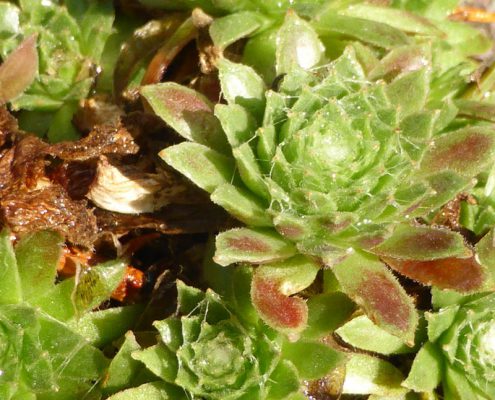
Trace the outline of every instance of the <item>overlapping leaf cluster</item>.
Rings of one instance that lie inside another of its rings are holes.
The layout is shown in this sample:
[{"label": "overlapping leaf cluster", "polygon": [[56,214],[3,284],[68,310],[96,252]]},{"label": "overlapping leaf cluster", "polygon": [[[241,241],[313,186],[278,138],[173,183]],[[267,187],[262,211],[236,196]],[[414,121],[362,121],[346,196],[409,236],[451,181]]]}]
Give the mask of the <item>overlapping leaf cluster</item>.
[{"label": "overlapping leaf cluster", "polygon": [[[140,386],[126,389],[112,396],[112,400],[131,399],[159,388],[174,398],[207,399],[251,399],[302,399],[302,379],[314,379],[322,377],[336,367],[341,366],[345,359],[344,354],[314,339],[317,335],[308,334],[305,339],[297,343],[291,343],[281,335],[261,322],[249,299],[251,273],[248,268],[241,268],[229,274],[219,273],[229,281],[213,283],[222,293],[223,297],[211,290],[204,292],[178,281],[178,305],[176,314],[164,320],[155,321],[154,325],[159,333],[158,343],[142,350],[133,337],[127,337],[126,342],[110,367],[109,381],[124,373],[111,367],[127,359],[134,363],[127,385],[132,387],[139,372],[136,360],[144,364],[154,376]],[[353,310],[344,300],[340,303],[348,312]]]},{"label": "overlapping leaf cluster", "polygon": [[107,299],[122,277],[125,265],[120,262],[105,264],[80,275],[77,285],[74,278],[55,285],[56,270],[61,257],[61,236],[47,231],[25,236],[13,249],[9,232],[5,230],[0,235],[0,254],[2,262],[2,283],[0,287],[0,386],[0,397],[5,400],[22,398],[37,399],[62,399],[77,398],[100,399],[100,382],[110,362],[98,347],[110,342],[127,330],[138,312],[136,308],[118,308],[104,311],[90,312],[92,308]]},{"label": "overlapping leaf cluster", "polygon": [[[3,60],[27,37],[34,34],[37,40],[39,59],[37,79],[24,93],[11,101],[12,107],[17,110],[31,110],[37,113],[25,114],[21,121],[30,130],[43,134],[53,125],[49,135],[54,140],[70,139],[76,137],[76,131],[70,126],[70,121],[76,109],[79,100],[86,98],[94,84],[100,67],[100,61],[105,44],[112,31],[114,16],[113,5],[108,1],[64,1],[63,4],[56,1],[22,0],[17,5],[12,2],[0,2],[0,56]],[[4,81],[3,86],[12,84]],[[65,130],[62,133],[56,130]]]},{"label": "overlapping leaf cluster", "polygon": [[[436,101],[440,85],[432,77],[434,70],[429,49],[419,45],[414,48],[422,62],[393,63],[405,51],[403,47],[395,48],[381,58],[360,44],[351,45],[334,61],[311,70],[305,69],[307,53],[298,49],[295,35],[304,36],[313,43],[308,53],[322,45],[312,27],[290,12],[279,32],[280,54],[275,68],[284,75],[277,90],[267,90],[263,81],[250,67],[223,59],[218,62],[220,82],[227,105],[217,104],[214,108],[200,94],[172,83],[143,87],[142,93],[158,115],[190,141],[162,150],[162,158],[210,194],[213,200],[250,227],[224,232],[217,237],[216,261],[223,265],[239,262],[263,264],[257,271],[252,292],[253,300],[268,323],[281,329],[302,330],[306,316],[305,306],[301,299],[284,297],[298,292],[311,284],[321,263],[331,267],[344,291],[356,300],[375,321],[406,341],[411,341],[418,321],[413,304],[380,259],[405,275],[424,283],[471,292],[485,289],[490,282],[486,266],[479,265],[459,234],[446,230],[413,223],[414,218],[427,214],[473,184],[474,177],[492,163],[495,137],[492,124],[471,118],[458,120],[459,111],[452,100],[439,105]],[[269,292],[272,302],[286,302],[293,319],[273,316],[264,304]],[[459,264],[456,274],[445,276],[434,271],[453,260]],[[474,279],[460,283],[460,276],[471,274]]]}]

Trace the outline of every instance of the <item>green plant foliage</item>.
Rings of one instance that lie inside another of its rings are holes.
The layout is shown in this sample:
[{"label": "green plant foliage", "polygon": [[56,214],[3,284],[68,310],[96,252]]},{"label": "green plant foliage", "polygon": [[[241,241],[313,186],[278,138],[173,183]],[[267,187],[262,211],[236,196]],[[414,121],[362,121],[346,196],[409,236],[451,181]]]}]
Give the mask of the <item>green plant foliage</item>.
[{"label": "green plant foliage", "polygon": [[[264,84],[251,67],[222,59],[218,63],[221,86],[228,104],[215,106],[214,112],[201,95],[171,82],[144,87],[142,93],[155,112],[189,141],[164,149],[160,154],[164,160],[210,194],[212,199],[249,227],[224,232],[217,236],[215,260],[222,265],[241,262],[264,265],[256,272],[251,293],[254,302],[263,319],[273,327],[285,331],[302,332],[307,320],[307,307],[298,297],[289,297],[312,283],[316,266],[324,264],[332,268],[344,291],[363,307],[372,320],[405,342],[412,343],[418,319],[412,302],[379,257],[398,272],[428,285],[468,292],[484,291],[490,283],[489,265],[479,264],[459,233],[428,226],[418,226],[410,222],[437,208],[473,184],[473,178],[491,164],[495,150],[495,129],[491,123],[472,118],[459,123],[458,109],[451,100],[439,105],[436,101],[441,85],[434,76],[437,71],[429,46],[395,47],[380,59],[376,54],[371,69],[362,56],[373,52],[358,43],[348,46],[340,57],[325,66],[313,68],[299,50],[303,48],[316,55],[321,43],[309,24],[290,12],[278,32],[281,54],[275,66],[284,74],[277,91],[264,89]],[[282,268],[283,263],[290,264],[299,252],[311,259],[298,259],[298,268]],[[454,276],[459,270],[476,277],[467,284]],[[411,51],[415,60],[397,64],[397,59]],[[460,265],[449,274],[442,267],[447,261]],[[293,29],[300,30],[296,36],[307,41],[303,46],[295,39]],[[286,313],[271,313],[282,307]]]},{"label": "green plant foliage", "polygon": [[[131,352],[132,358],[143,363],[155,378],[153,385],[165,382],[182,388],[185,398],[211,400],[236,399],[287,399],[300,393],[302,379],[318,379],[346,361],[342,353],[323,343],[308,338],[293,344],[258,319],[249,299],[249,286],[251,274],[248,268],[241,268],[230,274],[229,285],[217,284],[222,290],[225,300],[211,290],[203,292],[178,281],[178,307],[175,315],[154,324],[160,335],[157,345]],[[147,385],[122,391],[110,398],[121,399],[128,392],[137,396],[149,389]],[[128,337],[118,356],[120,360],[130,360],[125,355],[126,348],[134,346]],[[230,291],[234,287],[248,289],[240,292]],[[154,394],[150,399],[161,398]],[[118,379],[110,376],[113,382]]]},{"label": "green plant foliage", "polygon": [[[38,232],[23,237],[14,248],[8,230],[3,230],[0,235],[0,270],[3,278],[0,287],[0,398],[5,399],[56,399],[65,400],[71,398],[99,399],[101,395],[99,384],[108,365],[109,361],[95,345],[104,345],[122,335],[132,324],[138,310],[131,308],[117,308],[112,310],[91,312],[87,309],[78,308],[77,299],[83,291],[85,300],[94,299],[98,302],[108,298],[120,281],[108,279],[105,293],[99,288],[94,289],[86,282],[76,283],[75,279],[69,279],[59,284],[55,284],[56,271],[61,253],[62,238],[54,232]],[[125,264],[120,261],[94,267],[101,274],[117,270],[124,272]]]},{"label": "green plant foliage", "polygon": [[428,340],[417,354],[408,377],[402,385],[417,392],[432,392],[439,385],[443,388],[444,399],[448,400],[461,399],[492,399],[495,395],[494,358],[494,346],[495,328],[493,311],[495,302],[495,295],[491,293],[474,297],[459,297],[455,303],[426,314],[426,318],[428,322]]},{"label": "green plant foliage", "polygon": [[[112,2],[91,0],[83,1],[49,1],[49,6],[43,0],[21,0],[17,6],[9,2],[0,2],[0,35],[0,56],[4,59],[19,45],[22,39],[36,34],[37,39],[39,62],[37,78],[31,86],[21,95],[11,100],[11,107],[16,110],[27,110],[47,112],[57,127],[51,129],[52,134],[61,135],[57,130],[65,131],[65,135],[52,138],[58,140],[66,140],[75,137],[75,132],[70,123],[76,103],[87,96],[95,81],[96,73],[106,41],[111,33],[114,18]],[[30,114],[25,116],[33,126],[36,114]]]}]

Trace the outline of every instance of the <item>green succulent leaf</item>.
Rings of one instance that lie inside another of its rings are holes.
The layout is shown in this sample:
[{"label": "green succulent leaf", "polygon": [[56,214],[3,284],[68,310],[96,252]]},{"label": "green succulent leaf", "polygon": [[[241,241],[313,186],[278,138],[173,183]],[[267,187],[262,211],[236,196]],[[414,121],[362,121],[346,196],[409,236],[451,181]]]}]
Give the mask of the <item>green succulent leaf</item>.
[{"label": "green succulent leaf", "polygon": [[251,140],[254,136],[254,132],[256,129],[256,121],[249,111],[240,105],[236,104],[224,105],[226,104],[216,104],[214,110],[215,116],[219,119],[230,145],[235,148]]},{"label": "green succulent leaf", "polygon": [[2,272],[2,284],[0,287],[0,304],[8,304],[17,303],[22,300],[22,288],[17,263],[9,231],[5,229],[0,232],[0,252],[1,262],[0,264]]},{"label": "green succulent leaf", "polygon": [[403,394],[406,390],[400,386],[403,377],[400,371],[388,362],[368,355],[360,354],[352,354],[346,364],[346,374],[342,393],[347,394],[370,394],[386,396],[390,396]]},{"label": "green succulent leaf", "polygon": [[43,295],[53,287],[57,269],[57,265],[62,254],[62,238],[60,234],[48,231],[38,232],[40,233],[28,234],[16,245],[15,252],[21,282],[23,297],[31,301]]},{"label": "green succulent leaf", "polygon": [[133,333],[130,331],[125,334],[125,338],[119,350],[110,363],[107,374],[107,378],[104,383],[104,387],[105,393],[110,394],[116,393],[125,389],[131,386],[133,381],[136,377],[142,364],[133,359],[131,355],[133,352],[141,349]]},{"label": "green succulent leaf", "polygon": [[263,263],[281,260],[288,258],[296,254],[296,250],[293,244],[287,241],[275,232],[271,230],[263,229],[257,229],[239,228],[224,232],[218,235],[216,241],[216,250],[214,258],[217,263],[224,266],[238,262]]},{"label": "green succulent leaf", "polygon": [[308,314],[308,326],[302,333],[303,338],[312,339],[319,339],[329,334],[334,331],[348,320],[355,309],[355,305],[347,296],[340,292],[334,292],[332,293],[324,293],[312,296],[307,300]]},{"label": "green succulent leaf", "polygon": [[369,20],[383,23],[409,33],[416,33],[424,35],[429,35],[440,36],[444,33],[438,28],[434,22],[425,18],[409,12],[386,7],[382,7],[370,4],[358,4],[351,5],[351,6],[341,11],[340,14]]},{"label": "green succulent leaf", "polygon": [[438,229],[426,226],[421,226],[399,225],[395,230],[392,236],[371,250],[374,254],[393,258],[411,260],[426,261],[450,257],[468,258],[473,254],[465,244],[463,237],[458,233],[444,229]]},{"label": "green succulent leaf", "polygon": [[[334,332],[345,342],[356,348],[377,353],[386,355],[395,354],[402,354],[414,351],[411,347],[406,346],[401,339],[392,335],[374,324],[367,316],[359,316],[346,323]],[[369,340],[372,336],[372,341]]]},{"label": "green succulent leaf", "polygon": [[418,322],[418,316],[412,301],[391,273],[380,261],[368,256],[355,252],[331,268],[345,292],[362,307],[372,321],[389,333],[402,339],[406,344],[414,345],[414,335]]},{"label": "green succulent leaf", "polygon": [[194,90],[186,88],[173,82],[169,82],[153,85],[141,87],[141,93],[156,114],[160,117],[183,137],[187,139],[212,148],[223,153],[227,151],[227,145],[224,134],[218,120],[213,113],[213,106],[207,98]]},{"label": "green succulent leaf", "polygon": [[492,127],[476,126],[478,127],[469,127],[445,134],[437,137],[427,151],[421,163],[421,172],[425,174],[432,174],[444,170],[449,169],[456,172],[461,175],[475,175],[481,171],[491,160],[495,151],[495,133]]},{"label": "green succulent leaf", "polygon": [[316,379],[327,374],[345,363],[346,357],[342,352],[333,349],[329,346],[321,343],[309,342],[302,340],[293,343],[285,342],[282,349],[282,356],[293,363],[299,372],[300,377],[304,379]]},{"label": "green succulent leaf", "polygon": [[234,217],[245,223],[255,227],[268,227],[272,226],[272,222],[270,216],[266,213],[266,209],[260,199],[254,196],[248,191],[230,184],[224,184],[217,187],[211,196],[211,200],[225,209]]},{"label": "green succulent leaf", "polygon": [[161,382],[154,382],[146,383],[136,387],[119,392],[109,397],[108,400],[186,400],[187,398],[183,391],[178,387],[159,381]]},{"label": "green succulent leaf", "polygon": [[309,69],[317,65],[322,58],[324,51],[324,47],[319,39],[317,34],[308,22],[302,19],[293,11],[289,10],[286,15],[284,23],[278,32],[277,37],[276,64],[276,71],[278,75],[289,72],[295,68]]},{"label": "green succulent leaf", "polygon": [[100,264],[95,267],[89,268],[82,271],[76,280],[76,284],[73,295],[73,302],[77,312],[81,313],[97,306],[105,300],[109,298],[111,294],[117,287],[124,277],[126,267],[126,263],[120,260],[116,260]]},{"label": "green succulent leaf", "polygon": [[250,67],[238,63],[234,63],[222,57],[217,63],[222,92],[227,101],[230,105],[237,104],[243,107],[257,117],[263,112],[265,104],[264,94],[266,89],[265,85],[261,77]]},{"label": "green succulent leaf", "polygon": [[400,30],[392,27],[392,26],[371,20],[336,14],[334,10],[329,9],[323,12],[315,18],[315,28],[318,33],[323,36],[331,34],[342,34],[372,45],[387,49],[391,49],[395,47],[409,44],[410,40],[407,35]]},{"label": "green succulent leaf", "polygon": [[409,374],[406,380],[401,384],[405,387],[418,392],[424,392],[433,391],[438,386],[442,379],[443,369],[443,362],[441,352],[432,343],[427,342],[419,351],[415,358]]},{"label": "green succulent leaf", "polygon": [[256,32],[268,22],[262,14],[250,11],[242,11],[237,13],[231,14],[224,17],[215,19],[209,28],[209,32],[214,44],[220,49],[224,49],[235,42]]},{"label": "green succulent leaf", "polygon": [[[11,4],[0,11],[3,17],[0,21],[0,32],[2,32],[2,41],[0,45],[0,55],[5,61],[1,68],[0,102],[10,101],[11,107],[15,110],[30,110],[34,113],[24,113],[20,126],[33,127],[38,135],[45,135],[49,129],[55,129],[49,122],[60,109],[66,106],[72,107],[87,96],[95,83],[96,77],[95,71],[101,69],[103,48],[112,32],[114,17],[113,5],[111,1],[100,1],[86,0],[78,2],[53,2],[48,6],[41,0],[19,1],[17,6]],[[71,123],[72,114],[68,116],[58,128],[62,131],[57,133],[59,140],[72,140],[76,132]],[[12,57],[17,58],[14,68],[7,66],[13,62],[7,60]],[[8,76],[16,77],[9,81]]]},{"label": "green succulent leaf", "polygon": [[177,145],[166,148],[159,153],[160,157],[166,162],[186,176],[190,180],[208,192],[213,192],[218,186],[229,183],[233,180],[234,175],[233,168],[233,162],[229,158],[222,154],[201,144],[185,142]]}]

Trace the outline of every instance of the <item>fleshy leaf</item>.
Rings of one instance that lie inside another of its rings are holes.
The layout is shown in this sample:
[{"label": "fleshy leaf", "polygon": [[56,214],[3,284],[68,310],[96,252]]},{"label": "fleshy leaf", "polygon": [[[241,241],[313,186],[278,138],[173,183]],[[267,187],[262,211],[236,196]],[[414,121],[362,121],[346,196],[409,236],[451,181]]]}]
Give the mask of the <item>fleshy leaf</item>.
[{"label": "fleshy leaf", "polygon": [[136,376],[141,366],[141,363],[131,357],[131,353],[141,349],[141,347],[137,342],[133,333],[130,331],[125,335],[125,339],[117,353],[112,360],[108,369],[107,378],[104,383],[104,389],[107,394],[112,394],[131,386],[133,380]]},{"label": "fleshy leaf", "polygon": [[495,131],[492,127],[482,126],[474,126],[465,128],[439,136],[433,142],[425,154],[420,166],[423,174],[431,174],[450,169],[462,175],[473,176],[480,172],[492,159],[495,152]]},{"label": "fleshy leaf", "polygon": [[475,245],[476,253],[482,265],[488,269],[491,277],[492,281],[495,281],[495,242],[494,229],[492,229]]},{"label": "fleshy leaf", "polygon": [[263,321],[276,330],[287,333],[293,338],[297,338],[299,333],[306,328],[308,313],[306,302],[302,299],[298,297],[290,297],[281,292],[281,283],[278,279],[274,279],[261,275],[255,273],[251,285],[251,297],[253,304]]},{"label": "fleshy leaf", "polygon": [[256,122],[253,116],[243,107],[237,104],[232,104],[228,105],[222,104],[216,104],[214,111],[215,115],[220,121],[230,145],[235,148],[247,142],[254,137],[254,133],[256,129]]},{"label": "fleshy leaf", "polygon": [[348,320],[355,308],[355,304],[345,295],[339,292],[333,293],[325,293],[312,296],[307,300],[308,312],[308,325],[302,334],[304,338],[318,339],[332,332]]},{"label": "fleshy leaf", "polygon": [[36,298],[46,294],[54,285],[58,263],[61,256],[62,236],[56,232],[42,231],[26,235],[16,246],[15,250],[22,288],[23,297],[31,302]]},{"label": "fleshy leaf", "polygon": [[147,368],[157,376],[167,382],[173,383],[176,377],[177,371],[177,359],[174,353],[173,353],[161,343],[147,348],[143,350],[137,350],[132,353],[132,358],[145,364]]},{"label": "fleshy leaf", "polygon": [[215,262],[223,266],[238,262],[263,263],[276,261],[291,257],[296,254],[296,250],[293,244],[287,241],[275,232],[271,230],[241,228],[239,229],[233,229],[219,234],[216,239],[216,250],[214,258]]},{"label": "fleshy leaf", "polygon": [[233,43],[251,34],[263,25],[264,19],[261,14],[250,11],[244,11],[225,16],[225,17],[215,19],[211,25],[210,24],[209,32],[214,44],[221,49],[224,49]]},{"label": "fleshy leaf", "polygon": [[414,350],[407,346],[403,342],[403,341],[378,327],[366,316],[360,316],[353,319],[335,331],[345,342],[356,348],[385,355],[409,353]]},{"label": "fleshy leaf", "polygon": [[287,360],[281,360],[270,377],[270,384],[268,390],[268,394],[267,398],[274,400],[286,400],[290,395],[299,390],[300,386],[300,378],[297,370],[293,363],[292,363]]},{"label": "fleshy leaf", "polygon": [[406,390],[400,386],[403,379],[401,372],[389,362],[363,354],[352,354],[349,359],[346,365],[346,374],[343,389],[343,394],[373,394],[387,396],[398,394],[405,392]]},{"label": "fleshy leaf", "polygon": [[465,117],[479,119],[488,121],[495,122],[495,105],[491,103],[484,102],[471,100],[460,99],[455,101],[455,105],[459,108],[459,114]]},{"label": "fleshy leaf", "polygon": [[347,294],[361,306],[371,320],[384,330],[401,339],[407,344],[412,346],[414,342],[414,336],[418,321],[418,316],[413,302],[385,265],[373,257],[354,252],[332,268],[343,290]]},{"label": "fleshy leaf", "polygon": [[104,263],[94,267],[88,268],[82,271],[78,277],[76,286],[73,295],[73,301],[77,312],[83,312],[91,309],[97,306],[102,302],[110,297],[111,294],[122,280],[125,274],[126,264],[122,261],[116,260]]},{"label": "fleshy leaf", "polygon": [[404,32],[421,34],[426,35],[445,35],[440,29],[436,27],[434,23],[427,19],[418,15],[409,12],[388,7],[382,7],[364,3],[365,4],[354,4],[340,12],[340,14],[360,18],[367,19],[389,25]]},{"label": "fleshy leaf", "polygon": [[209,192],[213,192],[217,187],[223,184],[232,182],[234,171],[234,165],[233,160],[222,154],[201,144],[195,143],[184,142],[177,145],[166,148],[159,153],[160,157],[171,166],[183,174],[194,183],[203,189]]},{"label": "fleshy leaf", "polygon": [[394,258],[408,260],[426,261],[450,257],[454,257],[465,258],[470,257],[472,253],[465,244],[463,238],[459,233],[444,229],[438,229],[427,226],[413,226],[403,224],[396,228],[391,237],[369,251],[377,255]]},{"label": "fleshy leaf", "polygon": [[453,323],[458,311],[459,307],[455,306],[452,306],[441,309],[435,313],[426,313],[425,315],[428,322],[428,338],[430,342],[435,342]]},{"label": "fleshy leaf", "polygon": [[303,290],[313,283],[320,266],[316,261],[303,255],[297,255],[293,257],[282,261],[262,265],[257,268],[256,275],[270,280],[276,280],[280,282],[280,291],[287,296],[297,293]]},{"label": "fleshy leaf", "polygon": [[217,187],[211,196],[211,200],[225,209],[233,216],[243,222],[251,226],[258,227],[269,227],[273,225],[270,217],[261,201],[250,192],[230,184],[224,184]]},{"label": "fleshy leaf", "polygon": [[183,390],[175,386],[159,381],[161,382],[154,382],[146,383],[134,388],[132,388],[119,392],[108,398],[108,400],[186,400],[187,398]]},{"label": "fleshy leaf", "polygon": [[434,344],[427,342],[419,351],[415,358],[407,379],[402,384],[403,386],[417,392],[426,392],[434,390],[442,380],[443,360],[443,356],[441,352]]},{"label": "fleshy leaf", "polygon": [[480,398],[477,394],[474,388],[465,377],[464,371],[459,371],[454,368],[445,368],[445,375],[443,383],[444,393],[446,399],[478,400]]},{"label": "fleshy leaf", "polygon": [[0,106],[20,95],[25,90],[32,84],[38,73],[38,55],[36,47],[37,35],[31,35],[22,42],[7,58],[0,66]]},{"label": "fleshy leaf", "polygon": [[213,113],[213,107],[209,100],[199,93],[193,90],[171,82],[145,86],[141,89],[141,93],[150,105],[155,113],[160,117],[182,136],[187,139],[207,146],[224,153],[227,152],[227,142],[218,120]]},{"label": "fleshy leaf", "polygon": [[430,285],[442,289],[451,289],[463,293],[471,293],[489,289],[489,278],[485,268],[478,262],[476,257],[464,258],[460,258],[452,257],[427,261],[402,260],[386,257],[381,258],[392,268],[403,275],[415,280],[426,285]]},{"label": "fleshy leaf", "polygon": [[90,343],[95,346],[101,347],[117,339],[134,326],[138,317],[142,313],[143,309],[142,305],[139,304],[121,307],[114,307],[102,310],[87,313],[78,318],[74,318],[68,321],[67,325],[86,339]]},{"label": "fleshy leaf", "polygon": [[294,11],[288,10],[284,23],[278,32],[277,39],[276,62],[276,70],[278,75],[286,73],[295,68],[310,69],[319,63],[324,51],[324,47],[319,39],[317,34],[308,22],[298,17]]},{"label": "fleshy leaf", "polygon": [[408,36],[403,32],[388,25],[365,19],[335,14],[333,10],[331,9],[316,17],[314,24],[318,33],[325,35],[336,33],[347,35],[365,42],[382,48],[389,49],[399,46],[410,44]]},{"label": "fleshy leaf", "polygon": [[300,340],[294,343],[284,342],[282,349],[282,358],[292,361],[298,370],[300,377],[304,379],[317,379],[323,377],[331,371],[341,366],[346,359],[345,353],[336,350],[327,345],[322,343]]},{"label": "fleshy leaf", "polygon": [[253,115],[258,116],[262,114],[265,103],[264,95],[266,88],[262,78],[250,67],[242,64],[232,62],[222,57],[217,63],[222,92],[229,104],[238,104],[250,111]]},{"label": "fleshy leaf", "polygon": [[10,236],[10,232],[6,229],[3,229],[0,233],[0,273],[2,277],[2,285],[0,285],[0,304],[18,303],[22,301],[22,291],[20,278],[16,259]]},{"label": "fleshy leaf", "polygon": [[[400,76],[393,81],[387,88],[387,93],[390,98],[390,100],[398,109],[400,116],[406,116],[422,110],[426,104],[429,88],[429,72],[427,68],[422,68],[420,69]],[[408,96],[404,96],[404,93],[408,93]]]}]

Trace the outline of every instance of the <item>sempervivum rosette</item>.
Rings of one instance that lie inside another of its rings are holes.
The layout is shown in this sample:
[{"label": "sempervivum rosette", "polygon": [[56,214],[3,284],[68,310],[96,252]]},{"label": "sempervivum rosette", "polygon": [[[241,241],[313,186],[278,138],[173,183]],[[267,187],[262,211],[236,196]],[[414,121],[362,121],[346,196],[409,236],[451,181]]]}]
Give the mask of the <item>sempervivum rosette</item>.
[{"label": "sempervivum rosette", "polygon": [[[252,289],[253,300],[264,319],[272,326],[298,332],[305,326],[306,306],[300,298],[287,298],[310,285],[322,264],[331,267],[343,291],[356,300],[373,320],[393,334],[411,343],[417,322],[414,305],[383,262],[407,276],[427,284],[469,292],[486,289],[489,280],[486,268],[478,263],[460,235],[448,230],[417,224],[415,219],[437,208],[474,183],[474,177],[494,159],[495,129],[491,123],[458,117],[458,110],[452,101],[432,102],[429,94],[439,89],[431,79],[432,70],[428,46],[415,46],[414,51],[421,56],[411,63],[391,62],[405,49],[394,49],[382,58],[360,45],[351,46],[335,61],[312,70],[302,69],[320,42],[311,27],[290,11],[280,33],[280,47],[277,68],[282,77],[277,90],[266,90],[263,80],[249,67],[222,59],[217,63],[223,94],[228,104],[219,104],[214,107],[199,93],[172,83],[144,87],[141,92],[157,114],[189,141],[164,149],[161,154],[164,160],[211,194],[212,199],[249,227],[222,232],[217,238],[216,261],[223,266],[243,261],[261,265],[256,272]],[[296,37],[303,37],[313,45],[296,47]],[[275,313],[273,304],[283,304],[286,313]]]},{"label": "sempervivum rosette", "polygon": [[444,293],[440,292],[433,296],[437,306],[442,305],[436,312],[427,313],[426,317],[428,321],[428,340],[417,354],[410,373],[403,385],[415,391],[429,393],[433,392],[437,386],[441,385],[445,400],[462,399],[482,400],[495,398],[495,295],[491,294],[473,297],[456,297],[455,301],[449,300],[447,305]]},{"label": "sempervivum rosette", "polygon": [[[147,384],[176,385],[185,393],[184,398],[211,400],[263,400],[302,399],[302,379],[321,377],[342,363],[345,357],[339,352],[320,342],[309,340],[299,343],[289,343],[284,337],[268,327],[259,320],[249,300],[249,286],[250,274],[246,268],[230,275],[232,287],[248,289],[247,292],[233,292],[225,300],[211,290],[205,292],[178,282],[178,306],[176,314],[164,320],[153,323],[159,333],[159,339],[156,345],[132,353],[133,358],[140,361],[161,380]],[[141,389],[130,389],[136,394],[147,389],[145,384]],[[307,364],[306,359],[319,361]]]}]

